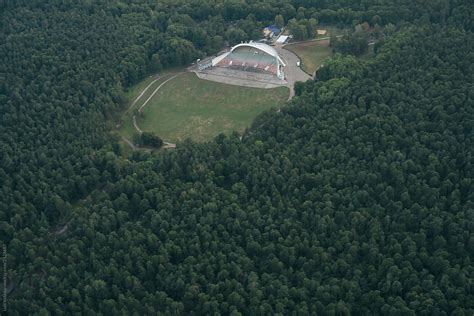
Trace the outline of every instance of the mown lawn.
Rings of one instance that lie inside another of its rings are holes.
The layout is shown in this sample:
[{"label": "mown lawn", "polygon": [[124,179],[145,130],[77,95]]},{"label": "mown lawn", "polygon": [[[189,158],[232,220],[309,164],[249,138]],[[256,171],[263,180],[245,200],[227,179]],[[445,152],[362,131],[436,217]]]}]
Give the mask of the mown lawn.
[{"label": "mown lawn", "polygon": [[147,86],[154,80],[158,77],[156,75],[154,76],[149,76],[144,79],[135,85],[125,90],[125,95],[127,99],[133,101],[133,99],[139,95],[143,89]]},{"label": "mown lawn", "polygon": [[[145,107],[142,114],[136,118],[139,126],[143,131],[152,131],[166,141],[175,142],[189,138],[196,141],[207,141],[221,133],[229,134],[233,131],[243,132],[251,123],[256,116],[262,112],[271,108],[283,106],[288,97],[289,91],[287,87],[283,87],[272,89],[262,89],[234,86],[200,79],[193,73],[183,73],[168,82],[159,90]],[[140,100],[136,106],[142,105]],[[134,126],[126,126],[127,129]]]},{"label": "mown lawn", "polygon": [[[119,131],[120,135],[124,136],[130,140],[133,140],[133,138],[136,133],[136,131],[133,125],[133,116],[138,108],[151,96],[156,88],[167,79],[173,75],[173,73],[163,73],[158,76],[148,77],[142,80],[142,81],[131,87],[126,92],[126,96],[129,104],[126,111],[122,115]],[[138,97],[147,86],[150,86],[137,101],[132,107],[130,107],[137,96]]]},{"label": "mown lawn", "polygon": [[329,46],[329,40],[320,40],[318,41],[312,41],[290,45],[286,45],[285,48],[293,52],[300,58],[301,62],[301,68],[306,72],[311,75],[323,64],[324,60],[332,55],[332,50]]}]

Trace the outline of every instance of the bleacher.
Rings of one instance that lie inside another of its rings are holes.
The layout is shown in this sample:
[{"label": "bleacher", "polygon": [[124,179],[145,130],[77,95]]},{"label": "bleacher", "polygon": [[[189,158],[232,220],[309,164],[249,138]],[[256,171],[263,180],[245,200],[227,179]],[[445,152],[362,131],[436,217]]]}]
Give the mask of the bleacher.
[{"label": "bleacher", "polygon": [[274,57],[267,54],[259,50],[252,47],[239,47],[229,54],[215,66],[247,71],[264,73],[276,75],[278,70],[276,61]]}]

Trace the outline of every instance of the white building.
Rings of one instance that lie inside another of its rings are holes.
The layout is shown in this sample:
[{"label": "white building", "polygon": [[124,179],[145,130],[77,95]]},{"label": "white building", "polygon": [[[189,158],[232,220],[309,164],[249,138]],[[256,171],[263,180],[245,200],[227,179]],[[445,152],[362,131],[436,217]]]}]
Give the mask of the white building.
[{"label": "white building", "polygon": [[225,67],[236,68],[241,70],[248,71],[267,73],[276,75],[279,79],[284,80],[284,76],[283,69],[286,65],[274,48],[266,44],[250,41],[252,42],[239,44],[235,46],[229,51],[213,59],[212,62],[212,67]]}]

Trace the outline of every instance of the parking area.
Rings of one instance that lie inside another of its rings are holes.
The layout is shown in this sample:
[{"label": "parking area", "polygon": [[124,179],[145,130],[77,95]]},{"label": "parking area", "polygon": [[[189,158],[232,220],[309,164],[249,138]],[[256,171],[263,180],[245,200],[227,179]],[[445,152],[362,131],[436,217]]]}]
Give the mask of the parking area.
[{"label": "parking area", "polygon": [[289,100],[294,96],[294,85],[296,81],[305,81],[313,78],[303,71],[298,65],[300,59],[292,52],[286,49],[281,45],[273,46],[286,65],[283,69],[285,76],[285,80],[280,80],[274,75],[266,73],[234,69],[227,67],[210,67],[203,70],[200,70],[195,67],[191,68],[190,70],[195,72],[199,78],[207,80],[228,84],[249,87],[253,87],[267,89],[282,86],[287,86],[290,90]]},{"label": "parking area", "polygon": [[294,85],[296,81],[305,81],[313,78],[306,73],[297,65],[300,60],[294,53],[290,51],[285,49],[282,45],[275,45],[275,49],[286,64],[284,71],[287,84],[290,89],[290,100],[294,95]]}]

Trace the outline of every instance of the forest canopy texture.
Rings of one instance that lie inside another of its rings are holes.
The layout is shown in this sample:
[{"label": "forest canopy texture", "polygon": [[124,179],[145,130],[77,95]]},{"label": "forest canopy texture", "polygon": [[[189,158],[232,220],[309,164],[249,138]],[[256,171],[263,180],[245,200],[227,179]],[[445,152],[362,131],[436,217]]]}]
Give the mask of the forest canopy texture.
[{"label": "forest canopy texture", "polygon": [[[235,315],[379,315],[472,315],[474,311],[474,194],[473,190],[474,46],[472,7],[469,1],[349,1],[79,1],[29,1],[0,1],[0,232],[8,253],[6,277],[9,314],[15,315],[38,314]],[[207,143],[182,142],[176,149],[152,154],[138,151],[125,158],[116,139],[109,132],[115,115],[126,107],[123,90],[153,71],[185,64],[221,49],[224,44],[257,38],[261,27],[273,21],[278,14],[287,20],[316,18],[319,23],[350,25],[363,22],[396,25],[397,33],[376,43],[372,60],[361,60],[349,55],[336,55],[316,75],[316,79],[298,85],[297,96],[282,110],[262,114],[243,135],[219,136]]]}]

